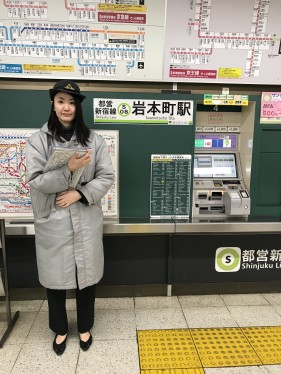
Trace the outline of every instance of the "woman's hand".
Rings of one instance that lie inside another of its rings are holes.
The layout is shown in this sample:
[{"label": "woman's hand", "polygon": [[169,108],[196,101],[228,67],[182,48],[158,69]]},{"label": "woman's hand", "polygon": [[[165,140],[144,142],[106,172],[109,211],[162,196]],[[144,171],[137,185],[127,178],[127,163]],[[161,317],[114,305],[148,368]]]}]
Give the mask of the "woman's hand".
[{"label": "woman's hand", "polygon": [[76,202],[81,199],[81,195],[78,191],[72,190],[70,191],[64,191],[60,193],[56,199],[56,204],[58,207],[65,208]]},{"label": "woman's hand", "polygon": [[81,157],[79,154],[79,152],[75,152],[69,160],[68,163],[68,167],[72,173],[75,170],[88,165],[90,162],[92,158],[92,150],[88,150],[88,152],[84,155]]}]

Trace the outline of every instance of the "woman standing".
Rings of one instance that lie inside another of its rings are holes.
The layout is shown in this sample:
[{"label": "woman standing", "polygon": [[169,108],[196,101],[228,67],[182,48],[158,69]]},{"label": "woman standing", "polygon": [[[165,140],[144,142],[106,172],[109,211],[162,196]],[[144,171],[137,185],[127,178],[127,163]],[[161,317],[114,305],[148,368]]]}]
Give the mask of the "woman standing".
[{"label": "woman standing", "polygon": [[[54,351],[59,355],[63,354],[66,346],[68,327],[66,308],[66,290],[76,288],[77,322],[81,348],[85,351],[92,345],[92,337],[90,331],[94,323],[95,286],[102,277],[104,263],[102,237],[103,233],[103,215],[100,201],[114,182],[114,174],[111,160],[107,145],[101,136],[91,131],[84,123],[81,103],[86,96],[81,95],[79,86],[74,82],[67,80],[60,80],[49,91],[52,103],[50,116],[48,122],[37,132],[29,138],[26,149],[27,167],[27,178],[29,182],[34,218],[37,263],[40,283],[46,288],[49,310],[49,326],[56,334],[53,344]],[[44,167],[54,147],[78,148],[85,147],[87,152],[81,158],[77,152],[69,159],[68,163],[56,169],[44,172]],[[73,174],[78,168],[84,168],[76,188],[70,187]]]}]

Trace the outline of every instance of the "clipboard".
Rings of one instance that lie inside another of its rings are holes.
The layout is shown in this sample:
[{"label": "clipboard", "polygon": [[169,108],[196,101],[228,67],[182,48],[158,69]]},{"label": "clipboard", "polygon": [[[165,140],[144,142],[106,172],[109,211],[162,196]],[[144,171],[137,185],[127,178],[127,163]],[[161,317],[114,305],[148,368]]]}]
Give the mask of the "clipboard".
[{"label": "clipboard", "polygon": [[[88,151],[90,149],[86,148],[69,148],[57,147],[53,147],[53,148],[52,152],[46,164],[44,169],[44,173],[48,172],[48,171],[56,169],[68,163],[69,159],[71,158],[74,153],[79,153],[80,157],[84,156]],[[72,180],[70,186],[71,187],[75,189],[84,169],[84,167],[75,170],[72,174]]]}]

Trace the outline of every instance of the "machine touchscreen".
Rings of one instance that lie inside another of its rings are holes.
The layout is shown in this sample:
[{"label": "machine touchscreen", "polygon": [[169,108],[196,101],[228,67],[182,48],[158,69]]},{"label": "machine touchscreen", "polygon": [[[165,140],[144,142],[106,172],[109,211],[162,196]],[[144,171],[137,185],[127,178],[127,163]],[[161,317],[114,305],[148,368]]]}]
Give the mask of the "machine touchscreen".
[{"label": "machine touchscreen", "polygon": [[236,158],[234,153],[216,153],[210,154],[204,153],[194,154],[194,178],[217,178],[221,179],[230,178],[237,178],[238,176],[237,171],[237,167]]}]

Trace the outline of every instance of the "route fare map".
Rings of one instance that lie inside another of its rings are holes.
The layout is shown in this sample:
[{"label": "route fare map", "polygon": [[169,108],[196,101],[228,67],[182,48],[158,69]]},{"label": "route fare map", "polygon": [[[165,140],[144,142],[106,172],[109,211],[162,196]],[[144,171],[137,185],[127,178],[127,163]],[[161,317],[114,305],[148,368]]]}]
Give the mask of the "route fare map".
[{"label": "route fare map", "polygon": [[280,39],[281,35],[280,20],[281,4],[280,0],[237,0],[233,1],[217,0],[168,0],[167,9],[164,73],[164,80],[185,81],[202,81],[212,83],[223,82],[221,83],[280,84],[281,78],[280,70],[281,60],[281,54]]},{"label": "route fare map", "polygon": [[189,81],[220,83],[265,84],[280,84],[281,38],[280,20],[281,0],[105,0],[74,1],[68,0],[25,1],[21,0],[0,0],[0,77],[19,78],[71,78],[93,80],[166,81],[179,82]]},{"label": "route fare map", "polygon": [[[25,152],[26,140],[35,132],[39,129],[0,129],[0,192],[1,196],[0,207],[0,217],[7,218],[33,218],[30,195],[30,189],[26,179],[26,161]],[[118,163],[119,147],[118,138],[119,134],[117,130],[96,130],[104,139],[109,148],[116,177],[116,182],[111,188],[102,200],[102,208],[105,217],[114,217],[118,215]]]},{"label": "route fare map", "polygon": [[0,191],[1,195],[0,212],[0,216],[19,217],[32,217],[33,215],[31,206],[30,191],[29,187],[26,181],[26,173],[25,150],[26,141],[35,130],[1,129],[0,134]]},{"label": "route fare map", "polygon": [[45,78],[69,78],[73,77],[81,79],[130,79],[137,80],[162,78],[162,59],[164,44],[164,34],[165,8],[163,0],[95,0],[74,2],[67,0],[28,1],[0,0],[0,76],[6,77]]}]

